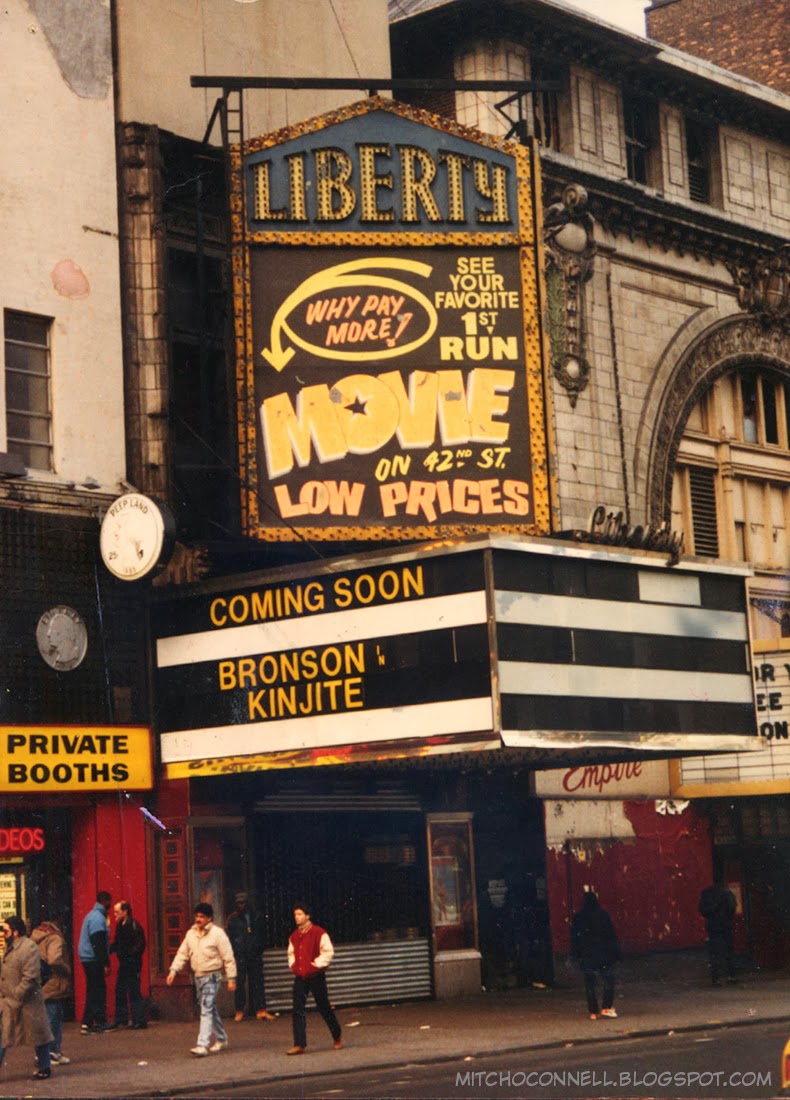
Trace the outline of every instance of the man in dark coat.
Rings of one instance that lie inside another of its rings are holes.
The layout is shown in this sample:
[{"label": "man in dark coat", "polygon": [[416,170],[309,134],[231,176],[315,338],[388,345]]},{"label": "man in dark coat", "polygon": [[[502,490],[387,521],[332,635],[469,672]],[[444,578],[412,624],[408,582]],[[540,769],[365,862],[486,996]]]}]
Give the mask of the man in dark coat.
[{"label": "man in dark coat", "polygon": [[239,891],[235,896],[235,909],[227,921],[226,930],[231,943],[238,970],[235,997],[235,1021],[244,1020],[245,1008],[258,1019],[271,1020],[276,1018],[266,1010],[263,970],[263,956],[264,938],[262,917],[250,907],[248,893]]},{"label": "man in dark coat", "polygon": [[115,1020],[108,1030],[113,1030],[130,1022],[133,1029],[139,1030],[147,1027],[144,1002],[141,993],[140,983],[143,955],[147,944],[143,928],[133,915],[131,904],[124,899],[114,904],[115,936],[109,952],[116,954],[119,964],[115,990]]},{"label": "man in dark coat", "polygon": [[614,966],[620,957],[619,945],[613,924],[607,912],[601,907],[596,894],[590,891],[585,894],[581,909],[574,915],[571,926],[572,953],[582,970],[590,1019],[597,1019],[599,1014],[597,991],[597,978],[600,974],[602,982],[602,1004],[600,1015],[613,1018],[618,1016],[613,1006],[615,981]]},{"label": "man in dark coat", "polygon": [[708,942],[709,962],[712,985],[719,985],[722,973],[726,969],[729,982],[736,982],[733,935],[733,920],[737,907],[736,898],[719,877],[713,884],[702,890],[699,903],[699,911],[705,920]]}]

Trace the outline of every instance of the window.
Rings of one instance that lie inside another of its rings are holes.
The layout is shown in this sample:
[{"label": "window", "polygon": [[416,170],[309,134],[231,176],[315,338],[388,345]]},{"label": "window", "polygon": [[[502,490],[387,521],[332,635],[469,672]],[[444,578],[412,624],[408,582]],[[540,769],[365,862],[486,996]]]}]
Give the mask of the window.
[{"label": "window", "polygon": [[[559,111],[557,91],[535,91],[532,95],[533,123],[534,136],[543,147],[557,151],[560,149],[559,132]],[[533,82],[558,82],[560,78],[555,69],[533,62],[531,76]]]},{"label": "window", "polygon": [[742,430],[741,437],[744,442],[776,447],[790,451],[790,382],[760,373],[749,373],[741,377]]},{"label": "window", "polygon": [[790,381],[780,375],[754,367],[720,377],[707,391],[689,417],[680,447],[674,476],[672,510],[674,520],[684,531],[689,552],[731,560],[748,561],[760,569],[786,570],[790,554]]},{"label": "window", "polygon": [[50,319],[30,314],[6,310],[4,316],[5,340],[5,375],[7,446],[8,453],[18,456],[27,467],[40,470],[52,470],[52,437],[50,351]]},{"label": "window", "polygon": [[637,98],[626,98],[624,102],[624,124],[627,178],[634,182],[645,184],[649,183],[650,163],[650,156],[653,143],[652,139],[653,127],[653,110],[644,100]]},{"label": "window", "polygon": [[719,553],[717,508],[716,503],[716,471],[699,467],[688,467],[691,506],[694,552],[699,555],[717,557]]},{"label": "window", "polygon": [[702,203],[711,203],[711,176],[710,157],[711,137],[709,129],[698,123],[686,118],[686,146],[689,196],[692,200]]}]

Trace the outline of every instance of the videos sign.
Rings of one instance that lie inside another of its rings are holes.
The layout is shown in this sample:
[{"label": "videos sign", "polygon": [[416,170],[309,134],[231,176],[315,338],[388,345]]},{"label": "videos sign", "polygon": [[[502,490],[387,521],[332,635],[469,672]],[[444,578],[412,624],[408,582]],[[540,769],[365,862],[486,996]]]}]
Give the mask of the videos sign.
[{"label": "videos sign", "polygon": [[531,149],[490,138],[384,100],[376,99],[246,144],[236,177],[235,252],[239,404],[244,518],[248,533],[261,538],[408,538],[498,530],[544,533],[549,529],[538,298],[538,260],[534,229],[534,160]]}]

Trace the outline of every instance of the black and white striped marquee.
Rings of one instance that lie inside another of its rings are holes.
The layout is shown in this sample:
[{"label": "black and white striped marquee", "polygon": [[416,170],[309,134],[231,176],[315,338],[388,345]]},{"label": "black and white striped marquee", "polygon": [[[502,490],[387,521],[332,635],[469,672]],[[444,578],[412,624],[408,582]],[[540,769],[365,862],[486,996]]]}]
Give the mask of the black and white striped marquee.
[{"label": "black and white striped marquee", "polygon": [[580,750],[606,755],[663,755],[740,750],[758,746],[749,656],[744,569],[688,560],[670,567],[664,554],[586,547],[537,538],[484,537],[336,560],[317,569],[227,577],[186,596],[158,598],[154,608],[157,701],[162,760],[171,776],[204,772],[274,766],[282,759],[305,764],[352,759],[363,753],[386,756],[507,747],[530,750],[530,759],[554,767],[575,759]]}]

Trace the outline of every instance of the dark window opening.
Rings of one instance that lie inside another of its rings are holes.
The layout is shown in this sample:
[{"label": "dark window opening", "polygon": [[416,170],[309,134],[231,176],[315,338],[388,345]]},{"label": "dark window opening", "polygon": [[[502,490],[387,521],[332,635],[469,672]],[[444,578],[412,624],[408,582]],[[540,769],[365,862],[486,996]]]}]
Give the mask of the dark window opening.
[{"label": "dark window opening", "polygon": [[779,445],[779,437],[776,392],[776,385],[770,380],[761,380],[762,386],[763,414],[765,433],[765,440],[767,444]]},{"label": "dark window opening", "polygon": [[172,451],[172,501],[181,530],[187,538],[216,539],[237,528],[238,497],[235,434],[233,426],[234,365],[228,353],[231,326],[228,263],[225,174],[221,156],[203,146],[163,134],[164,209],[167,232],[167,298],[170,371],[170,416]]},{"label": "dark window opening", "polygon": [[[545,148],[560,151],[558,92],[554,91],[537,91],[532,94],[533,129],[536,140]],[[559,76],[557,71],[548,66],[533,63],[532,70],[532,81],[538,82],[559,81]]]},{"label": "dark window opening", "polygon": [[627,170],[627,178],[633,181],[644,184],[649,183],[649,158],[652,145],[651,122],[653,113],[648,105],[641,99],[625,99],[624,106],[624,124]]},{"label": "dark window opening", "polygon": [[699,124],[686,120],[686,143],[688,174],[689,196],[692,200],[702,203],[710,203],[710,134],[707,129]]}]

